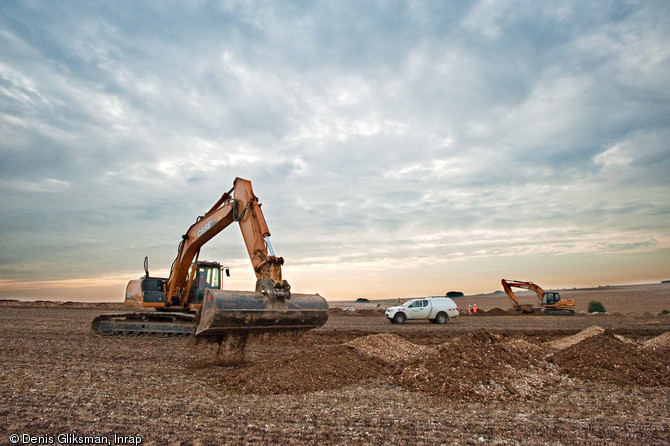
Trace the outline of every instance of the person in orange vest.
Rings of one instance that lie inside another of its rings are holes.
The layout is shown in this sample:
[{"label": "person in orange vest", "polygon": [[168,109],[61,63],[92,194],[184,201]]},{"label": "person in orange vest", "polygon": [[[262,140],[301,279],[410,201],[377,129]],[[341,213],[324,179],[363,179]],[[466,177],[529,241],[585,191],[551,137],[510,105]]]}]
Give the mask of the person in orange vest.
[{"label": "person in orange vest", "polygon": [[478,309],[476,305],[477,304],[473,304],[473,306],[472,310],[474,315],[477,315],[478,313]]},{"label": "person in orange vest", "polygon": [[469,305],[468,310],[468,314],[470,315],[474,314],[473,313],[472,305]]}]

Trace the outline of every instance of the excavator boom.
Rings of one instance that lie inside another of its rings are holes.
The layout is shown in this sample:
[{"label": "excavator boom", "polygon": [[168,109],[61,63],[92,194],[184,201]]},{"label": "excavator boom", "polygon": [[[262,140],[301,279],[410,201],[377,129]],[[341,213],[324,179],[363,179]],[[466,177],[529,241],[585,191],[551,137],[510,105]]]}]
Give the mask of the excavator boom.
[{"label": "excavator boom", "polygon": [[[521,305],[518,301],[517,297],[511,287],[517,287],[522,288],[531,289],[531,286],[536,286],[530,282],[509,281],[505,279],[501,279],[501,283],[508,297],[512,302],[514,310],[518,312],[525,313],[532,313],[533,309],[532,305],[526,305],[528,304]],[[540,287],[540,295],[542,291]],[[537,289],[533,291],[537,293]]]},{"label": "excavator boom", "polygon": [[236,177],[232,190],[223,195],[205,215],[198,218],[183,236],[168,281],[167,306],[184,306],[187,284],[187,280],[193,259],[197,257],[202,246],[234,222],[238,222],[257,280],[269,283],[270,279],[276,291],[290,297],[289,285],[282,279],[281,266],[284,262],[283,258],[274,256],[269,240],[270,233],[257,198],[254,194],[250,181]]}]

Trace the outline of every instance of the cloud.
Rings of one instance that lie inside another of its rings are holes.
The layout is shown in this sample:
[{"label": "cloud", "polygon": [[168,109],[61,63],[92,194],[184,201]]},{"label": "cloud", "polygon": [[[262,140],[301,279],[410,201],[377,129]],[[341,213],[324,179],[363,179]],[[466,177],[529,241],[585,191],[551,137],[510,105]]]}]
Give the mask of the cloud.
[{"label": "cloud", "polygon": [[594,157],[594,163],[601,165],[603,173],[607,173],[607,171],[616,170],[620,170],[628,166],[634,159],[629,155],[619,146],[615,145]]},{"label": "cloud", "polygon": [[[149,253],[155,264],[170,266],[182,232],[231,186],[235,176],[251,179],[276,240],[274,248],[301,268],[315,263],[340,270],[373,269],[390,281],[398,268],[444,265],[476,259],[593,254],[608,252],[656,252],[670,247],[667,223],[669,197],[668,105],[670,65],[667,21],[670,9],[664,2],[588,5],[576,2],[375,3],[287,2],[276,3],[224,1],[213,3],[194,2],[81,4],[5,2],[0,7],[0,130],[4,136],[0,144],[0,271],[7,280],[85,279],[125,271]],[[247,264],[239,238],[228,231],[207,250],[211,255]],[[439,282],[440,274],[434,267],[424,280]]]}]

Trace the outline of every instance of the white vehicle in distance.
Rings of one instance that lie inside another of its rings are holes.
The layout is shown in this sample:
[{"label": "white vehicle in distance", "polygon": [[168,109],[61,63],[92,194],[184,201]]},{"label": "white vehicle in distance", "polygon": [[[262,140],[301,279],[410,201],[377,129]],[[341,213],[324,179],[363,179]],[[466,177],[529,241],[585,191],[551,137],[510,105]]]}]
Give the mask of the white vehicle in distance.
[{"label": "white vehicle in distance", "polygon": [[445,324],[449,318],[453,318],[459,316],[459,310],[456,304],[452,299],[444,297],[431,297],[427,298],[411,299],[401,305],[388,308],[385,313],[385,317],[393,323],[399,324],[403,324],[408,320],[428,320],[432,323],[441,324]]}]

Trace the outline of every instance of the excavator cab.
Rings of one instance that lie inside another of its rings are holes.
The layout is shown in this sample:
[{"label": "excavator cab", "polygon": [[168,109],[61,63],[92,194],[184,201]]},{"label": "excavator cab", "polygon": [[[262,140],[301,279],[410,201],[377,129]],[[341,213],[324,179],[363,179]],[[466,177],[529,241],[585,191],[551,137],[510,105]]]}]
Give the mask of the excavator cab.
[{"label": "excavator cab", "polygon": [[229,268],[223,267],[217,262],[213,262],[199,261],[196,265],[196,272],[189,296],[188,303],[191,304],[202,304],[205,292],[205,289],[210,288],[208,289],[218,290],[222,289],[222,271],[224,271],[229,278],[230,275]]},{"label": "excavator cab", "polygon": [[561,299],[560,294],[556,292],[544,292],[542,298],[542,305],[553,305],[560,301]]}]

